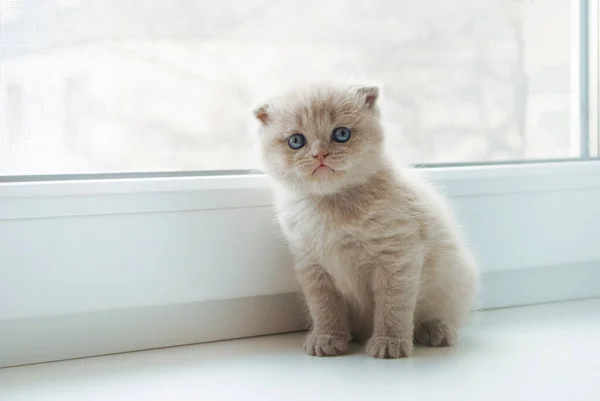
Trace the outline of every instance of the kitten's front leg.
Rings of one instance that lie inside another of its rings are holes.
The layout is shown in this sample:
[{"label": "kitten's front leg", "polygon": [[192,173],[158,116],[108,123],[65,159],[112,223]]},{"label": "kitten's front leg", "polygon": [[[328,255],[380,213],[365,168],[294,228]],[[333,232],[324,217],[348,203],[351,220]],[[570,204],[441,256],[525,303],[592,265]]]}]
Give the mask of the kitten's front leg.
[{"label": "kitten's front leg", "polygon": [[304,349],[308,354],[318,356],[335,356],[348,352],[350,337],[348,322],[347,308],[329,273],[323,268],[317,264],[308,264],[303,266],[297,266],[297,276],[309,309],[312,321],[312,328],[304,343]]},{"label": "kitten's front leg", "polygon": [[408,264],[401,267],[374,267],[372,285],[374,300],[373,334],[366,344],[366,350],[369,355],[379,358],[398,358],[407,357],[412,355],[414,322],[413,320],[419,282],[419,269],[415,266]]}]

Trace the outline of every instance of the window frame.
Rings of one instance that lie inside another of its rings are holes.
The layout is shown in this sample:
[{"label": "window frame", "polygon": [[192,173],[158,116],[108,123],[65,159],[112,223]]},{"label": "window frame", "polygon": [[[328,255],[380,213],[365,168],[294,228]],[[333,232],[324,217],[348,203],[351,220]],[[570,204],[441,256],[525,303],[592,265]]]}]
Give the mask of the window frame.
[{"label": "window frame", "polygon": [[[305,327],[296,300],[297,289],[290,259],[273,217],[271,183],[263,174],[237,174],[224,175],[158,176],[119,178],[22,181],[0,181],[0,304],[9,306],[0,309],[0,367],[13,365],[298,330]],[[586,24],[576,25],[579,43],[576,73],[581,159],[576,161],[434,167],[419,169],[447,196],[455,208],[480,262],[483,286],[480,307],[493,308],[600,296],[600,249],[593,240],[600,237],[600,190],[600,161],[598,157],[598,0],[583,0],[576,5]],[[160,241],[168,241],[180,253],[171,253]],[[231,253],[230,244],[250,244]],[[90,250],[102,250],[89,259]],[[248,230],[247,224],[253,224],[257,231]],[[222,221],[222,227],[209,222]]]},{"label": "window frame", "polygon": [[588,15],[586,19],[582,14],[581,20],[587,21],[587,28],[581,35],[587,35],[587,40],[580,45],[581,52],[587,55],[587,69],[583,72],[587,78],[587,109],[588,123],[587,127],[588,131],[588,156],[592,158],[600,156],[600,70],[600,1],[596,0],[586,0],[585,3],[587,7]]}]

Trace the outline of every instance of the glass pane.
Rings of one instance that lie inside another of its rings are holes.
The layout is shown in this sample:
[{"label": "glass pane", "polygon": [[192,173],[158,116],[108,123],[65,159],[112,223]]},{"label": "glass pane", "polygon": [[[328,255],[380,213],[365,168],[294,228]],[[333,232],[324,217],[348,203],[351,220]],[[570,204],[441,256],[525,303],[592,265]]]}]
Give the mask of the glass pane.
[{"label": "glass pane", "polygon": [[320,0],[231,0],[227,1],[141,0],[57,0],[46,2],[30,0],[0,0],[0,175],[242,169],[255,167],[250,107],[268,93],[302,82],[348,79],[353,82],[376,81],[383,84],[383,115],[392,151],[409,163],[476,162],[579,156],[579,132],[575,132],[578,104],[576,89],[578,57],[572,3],[567,0],[380,0],[360,1]]}]

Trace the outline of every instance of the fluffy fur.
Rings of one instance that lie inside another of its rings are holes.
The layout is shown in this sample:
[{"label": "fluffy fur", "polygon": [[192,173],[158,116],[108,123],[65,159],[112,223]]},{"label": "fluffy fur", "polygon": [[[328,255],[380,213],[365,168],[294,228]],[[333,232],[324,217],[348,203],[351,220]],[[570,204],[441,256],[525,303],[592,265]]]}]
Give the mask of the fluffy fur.
[{"label": "fluffy fur", "polygon": [[[461,237],[449,209],[441,198],[423,179],[407,168],[394,169],[384,153],[384,140],[377,103],[379,92],[378,87],[344,88],[322,86],[290,92],[256,109],[254,113],[260,123],[259,146],[265,170],[276,182],[278,217],[294,257],[296,274],[304,295],[312,321],[311,330],[305,341],[305,349],[310,355],[331,356],[345,353],[352,338],[365,342],[368,354],[381,358],[410,357],[414,342],[432,346],[454,345],[460,327],[471,308],[478,282],[476,265]],[[332,140],[332,130],[338,126],[351,129],[351,139],[342,144]],[[305,147],[294,151],[288,144],[288,138],[295,133],[302,133],[307,139]]]}]

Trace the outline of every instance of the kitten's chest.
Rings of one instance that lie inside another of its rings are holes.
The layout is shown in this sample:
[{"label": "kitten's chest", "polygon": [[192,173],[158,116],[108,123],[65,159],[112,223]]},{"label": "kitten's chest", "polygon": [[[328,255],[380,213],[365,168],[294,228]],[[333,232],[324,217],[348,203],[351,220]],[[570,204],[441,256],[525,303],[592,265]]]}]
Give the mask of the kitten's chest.
[{"label": "kitten's chest", "polygon": [[314,251],[339,240],[343,233],[343,228],[331,221],[330,217],[315,208],[300,204],[287,210],[280,215],[280,222],[285,233],[292,246],[300,248],[309,248]]},{"label": "kitten's chest", "polygon": [[342,207],[327,207],[307,201],[296,201],[288,204],[280,214],[280,222],[290,244],[296,251],[307,252],[324,263],[327,258],[339,258],[341,253],[348,253],[344,251],[349,249],[349,244],[360,242],[361,234],[361,224],[363,216],[356,213],[350,213]]},{"label": "kitten's chest", "polygon": [[329,272],[335,282],[338,289],[350,303],[368,308],[369,281],[368,258],[368,252],[365,246],[369,231],[365,220],[369,216],[356,213],[352,214],[343,209],[332,210],[316,207],[312,203],[294,202],[281,209],[279,216],[280,222],[293,252],[302,258],[306,258],[312,263],[318,263]]}]

